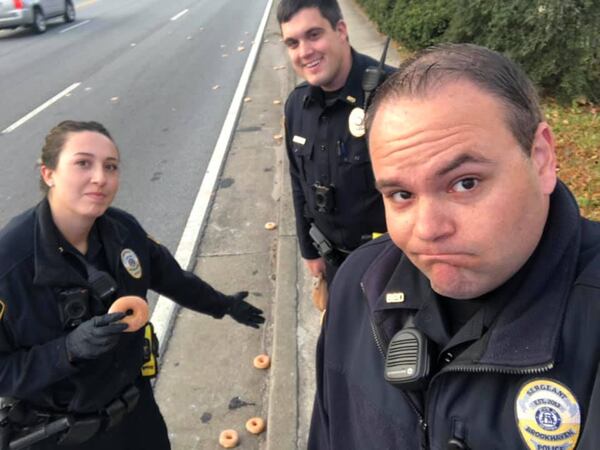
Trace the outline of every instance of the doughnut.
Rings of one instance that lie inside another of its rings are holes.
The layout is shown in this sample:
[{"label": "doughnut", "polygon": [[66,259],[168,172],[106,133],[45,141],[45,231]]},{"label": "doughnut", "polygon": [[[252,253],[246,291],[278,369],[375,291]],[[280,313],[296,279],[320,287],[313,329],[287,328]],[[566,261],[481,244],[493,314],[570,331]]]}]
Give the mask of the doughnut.
[{"label": "doughnut", "polygon": [[239,438],[238,434],[235,430],[231,429],[226,429],[221,432],[219,438],[219,443],[222,447],[227,448],[233,448],[237,446],[239,442]]},{"label": "doughnut", "polygon": [[254,367],[258,369],[265,369],[269,368],[270,364],[270,359],[268,355],[264,354],[260,354],[254,358],[253,363]]},{"label": "doughnut", "polygon": [[123,331],[128,332],[134,332],[145,326],[149,318],[148,304],[143,298],[136,296],[124,296],[117,299],[110,307],[108,313],[120,312],[124,312],[128,315],[119,322],[128,323],[128,328]]},{"label": "doughnut", "polygon": [[266,222],[264,226],[266,230],[273,230],[277,228],[277,224],[274,222]]},{"label": "doughnut", "polygon": [[263,432],[265,428],[265,423],[263,419],[259,417],[253,417],[247,421],[245,426],[247,430],[248,431],[253,434],[259,434]]}]

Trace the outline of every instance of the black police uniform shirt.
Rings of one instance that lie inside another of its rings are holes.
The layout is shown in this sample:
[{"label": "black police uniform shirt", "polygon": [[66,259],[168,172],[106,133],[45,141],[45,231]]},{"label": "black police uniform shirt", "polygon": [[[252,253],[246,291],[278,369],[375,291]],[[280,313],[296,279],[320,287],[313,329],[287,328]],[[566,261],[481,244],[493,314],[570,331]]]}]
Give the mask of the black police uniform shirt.
[{"label": "black police uniform shirt", "polygon": [[[348,80],[335,99],[327,98],[321,88],[304,83],[297,86],[287,99],[285,109],[286,148],[289,160],[298,239],[303,259],[313,259],[319,257],[309,235],[310,222],[314,222],[327,238],[339,249],[350,251],[358,247],[374,232],[385,232],[386,228],[382,198],[375,185],[365,138],[352,136],[348,123],[350,112],[355,108],[364,106],[364,92],[361,86],[362,75],[367,67],[377,65],[377,61],[352,50],[352,65]],[[333,209],[326,213],[318,212],[315,188],[316,183],[331,188],[333,199]],[[389,73],[392,68],[385,67]]]},{"label": "black police uniform shirt", "polygon": [[[387,237],[376,240],[355,251],[341,268],[331,288],[330,302],[317,350],[317,390],[308,446],[309,450],[460,449],[480,450],[563,449],[596,450],[600,447],[600,267],[600,223],[581,218],[577,204],[566,187],[560,182],[551,197],[549,218],[541,241],[531,258],[510,281],[484,297],[479,308],[456,333],[451,333],[437,298],[426,278]],[[413,391],[391,384],[384,379],[386,352],[392,336],[404,327],[409,317],[434,347],[434,370],[424,389]]]},{"label": "black police uniform shirt", "polygon": [[[5,306],[1,324],[5,335],[5,342],[0,343],[0,396],[25,400],[35,406],[73,412],[97,412],[116,398],[140,376],[143,359],[143,329],[133,333],[123,333],[114,349],[96,359],[72,364],[68,359],[65,342],[68,331],[63,328],[59,303],[60,293],[67,289],[78,287],[89,288],[88,283],[81,270],[76,270],[72,262],[67,260],[64,241],[53,222],[47,200],[43,200],[39,205],[12,219],[0,233],[0,299]],[[225,296],[191,273],[183,270],[165,247],[151,239],[133,216],[116,208],[110,208],[94,223],[105,255],[95,255],[96,260],[105,258],[106,266],[118,285],[115,299],[124,295],[135,295],[145,298],[149,288],[172,299],[183,306],[219,318],[225,314],[228,304]]]}]

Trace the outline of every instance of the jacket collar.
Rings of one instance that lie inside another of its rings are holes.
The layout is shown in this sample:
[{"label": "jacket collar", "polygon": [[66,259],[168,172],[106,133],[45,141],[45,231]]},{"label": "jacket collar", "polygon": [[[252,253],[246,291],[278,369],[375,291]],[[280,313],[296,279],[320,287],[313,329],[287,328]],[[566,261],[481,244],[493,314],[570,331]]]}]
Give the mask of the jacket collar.
[{"label": "jacket collar", "polygon": [[[574,279],[581,238],[579,210],[573,196],[560,181],[551,197],[549,216],[541,241],[532,256],[511,281],[489,294],[492,301],[505,300],[505,304],[495,304],[500,310],[484,337],[477,342],[469,352],[464,352],[462,356],[480,364],[510,366],[514,367],[546,365],[553,360],[561,332],[564,312]],[[390,337],[403,321],[392,317],[420,314],[433,294],[426,277],[391,243],[371,265],[363,277],[362,284],[375,323]]]},{"label": "jacket collar", "polygon": [[[34,276],[33,281],[34,285],[64,287],[86,284],[79,273],[67,264],[63,255],[64,249],[61,243],[64,239],[53,220],[49,203],[46,197],[38,205],[35,212],[34,237]],[[116,273],[118,258],[111,258],[111,255],[119,255],[128,234],[127,229],[111,217],[109,208],[108,212],[96,220],[96,224],[100,238],[107,256],[107,261],[112,274]]]}]

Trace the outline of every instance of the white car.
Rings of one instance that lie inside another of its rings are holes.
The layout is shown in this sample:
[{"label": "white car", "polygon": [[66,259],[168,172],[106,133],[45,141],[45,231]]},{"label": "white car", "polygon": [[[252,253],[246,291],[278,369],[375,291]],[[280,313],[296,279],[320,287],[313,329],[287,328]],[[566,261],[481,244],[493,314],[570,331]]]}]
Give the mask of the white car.
[{"label": "white car", "polygon": [[47,27],[46,23],[47,19],[63,16],[65,22],[73,22],[75,19],[75,10],[73,0],[0,0],[0,28],[16,28],[20,26],[30,26],[38,33],[44,33]]}]

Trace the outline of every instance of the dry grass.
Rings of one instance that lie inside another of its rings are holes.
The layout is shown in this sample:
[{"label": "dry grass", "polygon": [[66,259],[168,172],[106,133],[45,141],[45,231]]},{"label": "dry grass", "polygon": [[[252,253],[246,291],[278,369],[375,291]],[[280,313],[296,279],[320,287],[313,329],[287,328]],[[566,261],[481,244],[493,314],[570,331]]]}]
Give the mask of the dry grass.
[{"label": "dry grass", "polygon": [[582,105],[562,106],[548,98],[544,103],[544,110],[547,119],[555,134],[559,164],[559,176],[569,187],[576,197],[583,215],[588,218],[600,221],[600,107],[588,104]]}]

